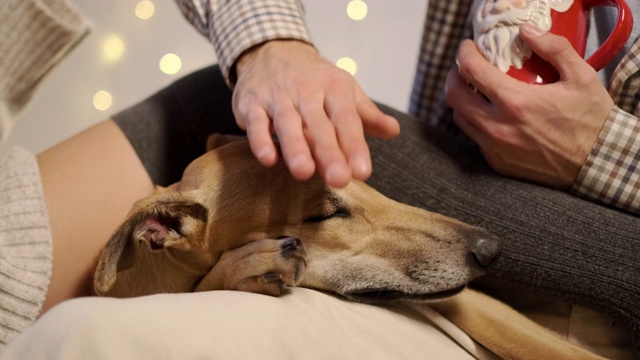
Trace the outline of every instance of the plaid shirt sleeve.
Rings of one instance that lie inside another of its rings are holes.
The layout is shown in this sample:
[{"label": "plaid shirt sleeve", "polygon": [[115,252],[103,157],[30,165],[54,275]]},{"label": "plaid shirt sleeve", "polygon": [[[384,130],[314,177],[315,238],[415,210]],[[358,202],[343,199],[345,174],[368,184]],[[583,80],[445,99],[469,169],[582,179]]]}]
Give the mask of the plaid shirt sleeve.
[{"label": "plaid shirt sleeve", "polygon": [[312,43],[304,19],[304,10],[302,4],[297,0],[175,0],[183,14],[194,27],[211,41],[218,58],[219,65],[229,86],[234,86],[235,80],[234,63],[244,52],[252,47],[270,40],[281,39],[292,39]]},{"label": "plaid shirt sleeve", "polygon": [[447,73],[454,64],[455,56],[460,43],[463,39],[471,37],[472,29],[467,19],[472,3],[468,0],[451,0],[447,1],[429,1],[424,27],[419,55],[410,100],[409,113],[437,128],[457,135],[459,131],[452,120],[452,110],[445,104],[443,91]]},{"label": "plaid shirt sleeve", "polygon": [[629,211],[636,214],[640,214],[640,65],[640,40],[637,40],[630,49],[614,72],[609,90],[616,104],[605,123],[594,146],[571,189],[572,193],[585,198]]}]

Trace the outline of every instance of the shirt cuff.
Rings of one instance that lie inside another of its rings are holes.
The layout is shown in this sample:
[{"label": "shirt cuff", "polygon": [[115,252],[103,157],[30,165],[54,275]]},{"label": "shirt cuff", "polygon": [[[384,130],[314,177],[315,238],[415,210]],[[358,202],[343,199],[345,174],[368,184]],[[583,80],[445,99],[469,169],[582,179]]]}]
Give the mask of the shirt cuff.
[{"label": "shirt cuff", "polygon": [[572,187],[571,192],[584,198],[628,211],[640,215],[640,122],[638,118],[614,106],[607,119],[592,150],[580,171]]},{"label": "shirt cuff", "polygon": [[234,64],[243,53],[252,47],[271,40],[281,39],[298,40],[311,43],[309,35],[304,20],[304,10],[302,4],[296,0],[261,1],[249,0],[228,1],[215,12],[211,12],[210,24],[212,24],[209,35],[218,58],[219,65],[223,73],[226,82],[232,88],[235,82]]}]

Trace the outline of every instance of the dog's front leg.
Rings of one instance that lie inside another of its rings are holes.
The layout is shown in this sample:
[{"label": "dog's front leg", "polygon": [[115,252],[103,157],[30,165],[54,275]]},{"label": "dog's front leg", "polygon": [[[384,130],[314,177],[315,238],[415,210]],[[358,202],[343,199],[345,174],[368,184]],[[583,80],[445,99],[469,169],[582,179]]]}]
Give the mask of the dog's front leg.
[{"label": "dog's front leg", "polygon": [[292,237],[285,238],[256,240],[240,247],[224,252],[218,261],[197,286],[194,291],[227,290],[236,290],[278,296],[284,292],[287,286],[295,286],[299,284],[302,278],[306,265],[305,257],[306,253],[304,246],[299,239]]}]

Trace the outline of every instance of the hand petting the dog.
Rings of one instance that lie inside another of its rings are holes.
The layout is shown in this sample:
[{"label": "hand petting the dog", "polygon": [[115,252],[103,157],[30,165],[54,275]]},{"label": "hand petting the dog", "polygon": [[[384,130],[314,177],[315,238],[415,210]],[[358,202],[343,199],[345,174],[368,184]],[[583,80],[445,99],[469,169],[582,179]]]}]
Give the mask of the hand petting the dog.
[{"label": "hand petting the dog", "polygon": [[338,188],[346,186],[351,179],[366,180],[371,174],[372,168],[369,150],[365,140],[365,132],[381,138],[389,139],[399,135],[399,126],[396,120],[380,111],[372,101],[368,98],[352,76],[320,56],[313,46],[303,42],[292,40],[279,40],[268,42],[243,55],[236,63],[237,79],[233,95],[233,109],[238,125],[246,131],[253,153],[264,166],[273,166],[279,159],[272,135],[276,135],[285,161],[292,175],[297,179],[306,180],[318,170],[328,185]]},{"label": "hand petting the dog", "polygon": [[[554,84],[536,85],[524,83],[505,74],[489,63],[478,50],[474,42],[468,39],[462,43],[457,54],[458,67],[449,72],[446,84],[446,101],[455,110],[454,121],[480,148],[492,168],[501,174],[529,180],[565,190],[571,186],[585,161],[614,103],[607,91],[601,83],[596,72],[572,47],[565,38],[544,32],[533,25],[527,24],[521,27],[520,34],[527,45],[542,58],[550,62],[560,74],[560,80]],[[477,92],[470,88],[469,83],[476,88]]]}]

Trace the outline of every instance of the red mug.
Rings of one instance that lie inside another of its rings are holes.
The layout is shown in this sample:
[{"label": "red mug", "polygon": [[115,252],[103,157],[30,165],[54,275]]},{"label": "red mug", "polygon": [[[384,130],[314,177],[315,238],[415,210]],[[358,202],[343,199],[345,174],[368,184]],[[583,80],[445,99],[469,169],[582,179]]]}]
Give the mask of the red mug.
[{"label": "red mug", "polygon": [[[597,71],[613,60],[626,43],[632,31],[633,21],[631,12],[625,0],[480,0],[474,7],[474,40],[487,59],[511,76],[525,82],[535,84],[555,83],[560,77],[554,67],[531,51],[517,34],[520,23],[532,22],[542,29],[567,38],[579,55],[585,56],[587,36],[589,31],[589,13],[592,8],[603,6],[617,6],[618,14],[616,25],[607,39],[586,61]],[[494,49],[499,43],[503,49]]]}]

